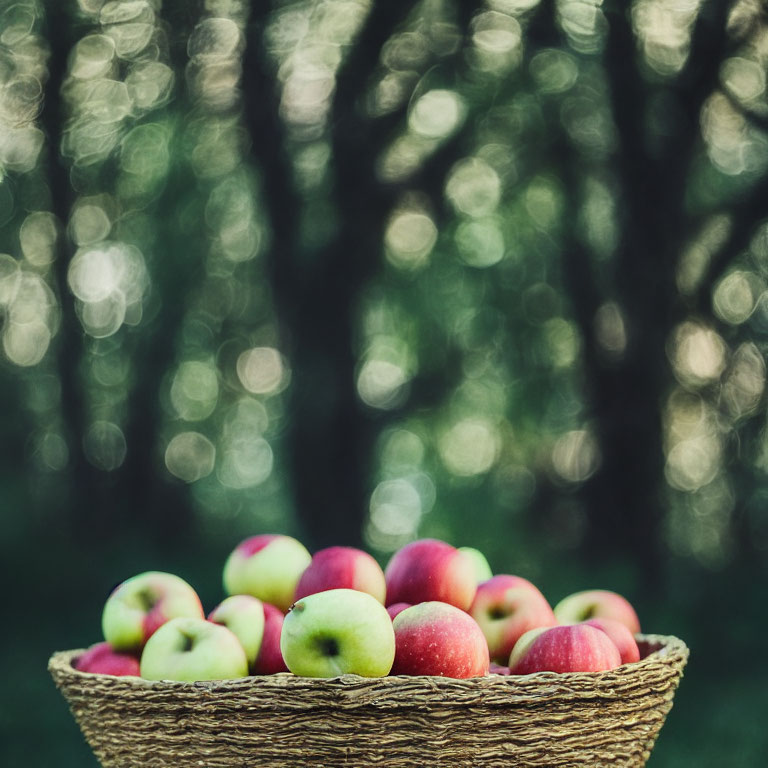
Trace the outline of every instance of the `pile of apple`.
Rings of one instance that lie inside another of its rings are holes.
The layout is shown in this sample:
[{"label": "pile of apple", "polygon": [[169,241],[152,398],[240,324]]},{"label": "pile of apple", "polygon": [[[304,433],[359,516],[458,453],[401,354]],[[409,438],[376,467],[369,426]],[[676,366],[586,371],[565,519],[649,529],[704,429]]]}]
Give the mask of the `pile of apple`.
[{"label": "pile of apple", "polygon": [[484,556],[476,548],[458,548],[432,538],[409,543],[393,555],[384,572],[370,554],[350,547],[329,547],[312,556],[300,542],[286,535],[251,536],[236,547],[225,563],[223,581],[228,596],[206,618],[196,590],[176,575],[149,571],[123,581],[109,596],[103,610],[102,625],[105,641],[95,644],[75,661],[75,667],[84,672],[139,676],[152,680],[201,681],[285,672],[322,679],[351,673],[367,677],[394,675],[427,675],[465,678],[495,674],[527,674],[542,671],[565,672],[595,672],[640,660],[634,635],[640,631],[637,615],[627,600],[614,592],[595,590],[571,594],[553,608],[531,581],[515,575],[493,575]]}]

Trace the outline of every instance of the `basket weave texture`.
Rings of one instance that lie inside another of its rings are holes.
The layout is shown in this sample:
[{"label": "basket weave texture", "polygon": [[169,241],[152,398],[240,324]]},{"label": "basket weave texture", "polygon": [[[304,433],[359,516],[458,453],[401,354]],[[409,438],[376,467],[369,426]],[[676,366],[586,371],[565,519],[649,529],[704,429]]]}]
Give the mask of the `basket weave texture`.
[{"label": "basket weave texture", "polygon": [[370,679],[349,675],[325,681],[286,674],[211,682],[183,683],[89,674],[74,670],[72,662],[83,650],[57,652],[50,658],[49,669],[87,740],[104,768],[365,768],[370,765],[394,768],[547,766],[551,768],[569,766],[644,766],[670,708],[689,653],[685,643],[674,637],[639,635],[642,660],[607,672],[558,674],[545,672],[526,676],[492,676],[467,680],[420,676]]}]

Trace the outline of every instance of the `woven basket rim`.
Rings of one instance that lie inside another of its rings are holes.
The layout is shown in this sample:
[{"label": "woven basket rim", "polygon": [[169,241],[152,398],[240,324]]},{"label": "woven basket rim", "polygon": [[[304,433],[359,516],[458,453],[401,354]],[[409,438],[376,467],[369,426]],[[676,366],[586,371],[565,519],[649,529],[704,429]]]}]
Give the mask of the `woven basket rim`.
[{"label": "woven basket rim", "polygon": [[510,675],[490,674],[486,676],[463,679],[435,676],[392,676],[369,678],[348,674],[333,678],[311,678],[285,673],[220,680],[185,682],[165,680],[154,681],[132,676],[113,676],[76,670],[71,663],[87,649],[74,649],[54,652],[48,661],[48,671],[56,678],[86,685],[89,680],[97,681],[102,689],[105,684],[113,686],[116,695],[133,691],[192,691],[196,689],[208,691],[254,688],[265,694],[271,690],[285,694],[287,688],[310,693],[353,686],[392,693],[406,681],[411,685],[418,681],[433,689],[436,696],[441,695],[441,689],[454,689],[458,686],[468,691],[482,691],[492,687],[515,689],[522,692],[539,685],[551,686],[561,683],[567,687],[589,688],[605,690],[659,665],[684,666],[690,651],[683,640],[672,635],[638,634],[636,638],[644,656],[638,661],[601,672],[572,672],[568,673],[540,672],[527,675]]}]

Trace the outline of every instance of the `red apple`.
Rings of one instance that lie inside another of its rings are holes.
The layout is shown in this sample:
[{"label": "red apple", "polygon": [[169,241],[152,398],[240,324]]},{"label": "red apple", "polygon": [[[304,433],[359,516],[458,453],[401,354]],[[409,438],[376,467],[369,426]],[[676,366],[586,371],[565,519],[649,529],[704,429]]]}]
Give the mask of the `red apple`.
[{"label": "red apple", "polygon": [[640,633],[640,625],[636,612],[627,599],[617,593],[605,590],[586,590],[569,595],[558,603],[553,612],[561,623],[578,623],[594,618],[608,618],[617,620],[626,625],[632,634]]},{"label": "red apple", "polygon": [[270,603],[262,603],[264,614],[264,627],[260,651],[252,668],[254,675],[264,675],[282,672],[288,672],[280,648],[280,637],[284,619],[284,613]]},{"label": "red apple", "polygon": [[510,675],[510,670],[509,666],[500,665],[493,662],[491,662],[489,669],[490,674],[504,675],[505,676]]},{"label": "red apple", "polygon": [[622,664],[637,662],[640,658],[639,649],[634,637],[628,628],[623,624],[617,620],[605,618],[591,619],[583,623],[605,632],[617,647],[620,653]]},{"label": "red apple", "polygon": [[133,654],[114,651],[108,642],[101,642],[91,646],[86,652],[76,659],[73,665],[75,669],[84,672],[104,674],[119,676],[140,676],[140,669],[139,658]]},{"label": "red apple", "polygon": [[401,612],[407,608],[411,607],[411,603],[402,602],[398,602],[392,604],[387,607],[387,611],[390,616],[392,620]]},{"label": "red apple", "polygon": [[558,622],[547,600],[531,582],[521,577],[510,575],[500,574],[480,584],[469,611],[481,628],[487,640],[491,659],[502,665],[506,664],[511,652],[517,641],[524,633],[534,628],[555,626]]},{"label": "red apple", "polygon": [[521,660],[532,644],[537,637],[548,629],[548,627],[540,627],[528,631],[521,636],[516,643],[510,655],[507,665],[510,669],[514,668],[517,663]]},{"label": "red apple", "polygon": [[448,604],[436,601],[430,601],[417,604],[405,609],[397,615],[393,622],[396,648],[391,675],[426,675],[459,678],[467,678],[487,675],[489,671],[489,658],[487,645],[480,627],[466,612]]},{"label": "red apple", "polygon": [[338,588],[346,588],[366,592],[376,598],[379,602],[384,603],[386,592],[385,578],[382,569],[371,555],[359,549],[340,546],[333,546],[316,552],[308,566],[301,575],[294,594],[294,602],[312,594]]},{"label": "red apple", "polygon": [[386,606],[399,602],[407,602],[413,604],[436,601],[447,603],[464,610],[468,609],[475,595],[476,585],[474,568],[469,558],[447,543],[433,539],[423,539],[408,544],[395,553],[388,564],[385,573],[387,590]]},{"label": "red apple", "polygon": [[538,634],[533,637],[524,635],[519,642],[527,646],[521,653],[514,648],[510,658],[511,674],[528,674],[544,671],[563,673],[568,672],[594,672],[612,669],[621,664],[620,653],[607,634],[593,627],[581,624],[559,626],[531,631]]}]

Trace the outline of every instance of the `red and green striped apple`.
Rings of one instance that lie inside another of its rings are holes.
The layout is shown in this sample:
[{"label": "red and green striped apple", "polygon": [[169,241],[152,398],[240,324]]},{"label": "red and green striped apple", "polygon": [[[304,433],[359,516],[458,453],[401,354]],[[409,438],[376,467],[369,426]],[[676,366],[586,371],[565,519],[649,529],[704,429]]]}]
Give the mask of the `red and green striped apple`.
[{"label": "red and green striped apple", "polygon": [[141,650],[150,637],[169,620],[177,617],[204,618],[201,602],[195,590],[184,580],[173,574],[156,571],[149,571],[131,577],[116,587],[106,600],[102,615],[102,628],[105,639],[115,651],[136,652]]},{"label": "red and green striped apple", "polygon": [[291,606],[297,585],[302,574],[311,561],[311,556],[307,549],[296,539],[285,535],[265,534],[250,537],[241,542],[228,557],[224,569],[223,577],[224,587],[228,595],[247,594],[274,605],[285,612]]}]

